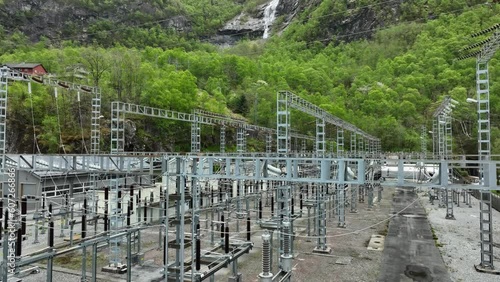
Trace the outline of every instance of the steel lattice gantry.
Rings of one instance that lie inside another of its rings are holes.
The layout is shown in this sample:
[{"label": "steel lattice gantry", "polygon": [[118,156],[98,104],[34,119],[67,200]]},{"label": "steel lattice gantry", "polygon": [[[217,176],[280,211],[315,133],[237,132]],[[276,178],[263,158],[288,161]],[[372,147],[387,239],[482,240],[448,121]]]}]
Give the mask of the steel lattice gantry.
[{"label": "steel lattice gantry", "polygon": [[277,94],[277,142],[278,147],[276,151],[280,154],[286,154],[290,152],[290,112],[289,107],[292,107],[316,118],[316,137],[317,137],[315,150],[320,154],[325,151],[324,136],[324,124],[328,123],[357,134],[363,138],[368,140],[377,141],[378,139],[366,133],[353,125],[334,116],[315,105],[288,91],[279,91]]},{"label": "steel lattice gantry", "polygon": [[[201,147],[200,134],[200,125],[221,126],[221,139],[220,144],[221,148],[221,152],[225,152],[226,142],[226,127],[229,126],[237,128],[237,150],[240,154],[246,151],[246,143],[247,131],[256,131],[266,133],[266,151],[270,152],[272,139],[272,135],[276,134],[276,130],[264,127],[248,124],[243,120],[233,118],[218,114],[200,110],[195,110],[192,114],[127,103],[119,102],[111,102],[111,153],[117,153],[124,152],[125,140],[125,130],[124,126],[125,118],[125,114],[134,114],[173,120],[191,122],[191,148],[193,153],[199,152]],[[303,139],[311,139],[313,138],[300,134],[292,133],[289,135]]]},{"label": "steel lattice gantry", "polygon": [[[493,35],[486,39],[462,49],[461,51],[470,50],[482,46],[481,49],[460,57],[457,59],[460,60],[476,57],[476,99],[470,99],[477,104],[478,124],[478,152],[480,161],[489,161],[491,152],[490,110],[489,97],[489,75],[488,64],[500,46],[500,23],[479,32],[471,35],[471,37],[477,37],[493,31]],[[479,175],[480,184],[483,188],[480,194],[480,230],[481,260],[480,264],[475,266],[478,271],[492,272],[498,274],[500,271],[495,270],[493,261],[494,257],[493,252],[493,247],[491,194],[490,187],[496,184],[496,180],[491,178],[493,172],[489,162],[480,164]]]},{"label": "steel lattice gantry", "polygon": [[[442,102],[434,112],[433,114],[434,120],[433,124],[434,130],[437,130],[437,137],[438,154],[441,159],[448,159],[452,153],[452,120],[451,118],[452,110],[458,102],[447,95]],[[453,212],[453,191],[448,188],[448,182],[453,182],[453,171],[451,168],[446,172],[448,181],[445,181],[443,187],[445,195],[442,195],[440,199],[440,206],[446,207],[446,219],[455,219]],[[436,135],[435,131],[433,135]]]},{"label": "steel lattice gantry", "polygon": [[52,77],[31,75],[19,72],[3,66],[3,76],[10,80],[16,81],[33,82],[53,87],[66,89],[69,91],[76,91],[78,101],[80,101],[80,93],[92,93],[91,106],[91,141],[90,139],[91,147],[91,154],[99,154],[100,148],[100,119],[102,118],[101,113],[101,92],[99,88],[61,80]]}]

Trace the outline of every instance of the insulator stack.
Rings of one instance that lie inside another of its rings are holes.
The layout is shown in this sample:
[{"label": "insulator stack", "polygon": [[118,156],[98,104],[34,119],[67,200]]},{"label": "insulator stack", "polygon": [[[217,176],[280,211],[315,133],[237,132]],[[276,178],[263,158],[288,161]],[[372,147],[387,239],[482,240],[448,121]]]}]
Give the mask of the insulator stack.
[{"label": "insulator stack", "polygon": [[290,222],[288,221],[284,221],[283,224],[283,236],[284,236],[283,240],[283,244],[284,250],[283,250],[285,255],[289,255],[290,253],[291,248],[290,247]]},{"label": "insulator stack", "polygon": [[270,264],[270,236],[267,230],[266,231],[262,236],[262,242],[263,246],[262,251],[262,269],[263,273],[262,274],[266,276],[269,276],[271,267]]}]

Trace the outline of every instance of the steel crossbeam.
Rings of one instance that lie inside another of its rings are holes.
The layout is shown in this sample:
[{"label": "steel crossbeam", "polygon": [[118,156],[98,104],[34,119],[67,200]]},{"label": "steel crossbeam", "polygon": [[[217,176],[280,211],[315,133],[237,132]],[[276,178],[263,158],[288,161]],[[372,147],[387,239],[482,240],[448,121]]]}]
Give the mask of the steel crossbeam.
[{"label": "steel crossbeam", "polygon": [[[90,140],[91,146],[90,154],[99,154],[100,146],[100,129],[101,107],[101,92],[99,88],[72,82],[65,81],[48,76],[39,76],[23,73],[4,66],[1,68],[0,75],[0,116],[6,116],[1,112],[6,112],[7,86],[7,80],[28,82],[29,93],[31,90],[31,86],[29,83],[33,82],[57,88],[63,88],[72,91],[76,91],[78,100],[79,101],[81,92],[94,94],[91,100],[92,104],[91,113],[91,136]],[[2,117],[0,117],[0,145],[4,149],[0,149],[5,151],[5,134],[1,134],[5,131],[5,125],[2,126]],[[5,104],[3,101],[5,98]]]},{"label": "steel crossbeam", "polygon": [[324,119],[326,123],[332,124],[338,127],[358,134],[369,140],[378,140],[378,138],[370,135],[353,125],[339,118],[334,116],[315,105],[292,93],[288,91],[280,91],[277,96],[281,96],[286,97],[287,103],[292,107],[319,119]]},{"label": "steel crossbeam", "polygon": [[47,75],[43,76],[32,75],[17,71],[11,69],[7,67],[2,67],[8,70],[7,73],[7,79],[15,81],[34,82],[45,85],[53,87],[61,87],[70,90],[81,91],[91,93],[99,92],[99,88],[67,81],[61,80]]},{"label": "steel crossbeam", "polygon": [[495,55],[496,51],[500,48],[500,27],[497,26],[493,34],[487,42],[485,42],[485,43],[477,56],[478,60],[477,59],[478,63],[481,63],[485,64],[489,62],[491,58]]},{"label": "steel crossbeam", "polygon": [[[125,119],[124,114],[134,114],[173,120],[189,122],[194,124],[191,129],[192,135],[192,152],[200,152],[200,125],[218,125],[222,127],[229,126],[239,128],[245,130],[264,132],[270,134],[276,134],[277,130],[273,129],[249,124],[241,119],[236,119],[223,115],[197,109],[192,113],[186,113],[135,104],[112,101],[111,114],[111,153],[118,153],[124,151],[124,124]],[[296,133],[290,133],[290,136],[303,139],[314,140],[312,137]],[[225,128],[221,142],[221,149],[225,149]],[[241,143],[241,148],[245,147],[244,143]],[[237,140],[243,140],[244,136]]]}]

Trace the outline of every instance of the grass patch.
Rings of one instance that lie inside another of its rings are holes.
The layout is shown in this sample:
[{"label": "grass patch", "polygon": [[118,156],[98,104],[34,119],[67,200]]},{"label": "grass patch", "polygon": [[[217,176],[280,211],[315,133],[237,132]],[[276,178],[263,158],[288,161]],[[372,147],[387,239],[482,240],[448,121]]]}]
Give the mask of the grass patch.
[{"label": "grass patch", "polygon": [[[82,253],[79,251],[76,251],[63,255],[55,257],[53,261],[54,265],[74,270],[80,270],[82,267]],[[107,257],[107,253],[105,254],[101,252],[97,256],[97,265],[100,266],[107,265],[109,261],[106,257]],[[86,263],[87,269],[90,269],[92,265],[92,253],[87,250],[87,258]],[[40,262],[45,265],[48,260],[44,260]]]},{"label": "grass patch", "polygon": [[436,234],[435,233],[434,227],[433,229],[431,226],[431,229],[432,237],[435,242],[436,247],[443,247],[443,244],[438,241],[438,238]]},{"label": "grass patch", "polygon": [[383,230],[378,231],[378,234],[383,236],[387,236],[388,232],[389,225],[389,221],[386,221],[386,222],[385,226]]}]

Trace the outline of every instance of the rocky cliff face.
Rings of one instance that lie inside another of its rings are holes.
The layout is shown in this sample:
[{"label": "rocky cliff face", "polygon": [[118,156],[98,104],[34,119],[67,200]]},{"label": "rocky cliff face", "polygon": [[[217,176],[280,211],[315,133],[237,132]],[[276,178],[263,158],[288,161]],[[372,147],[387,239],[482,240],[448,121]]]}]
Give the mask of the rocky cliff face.
[{"label": "rocky cliff face", "polygon": [[50,39],[67,38],[75,40],[83,40],[87,39],[84,34],[89,31],[89,26],[103,20],[109,20],[109,28],[113,28],[115,23],[135,25],[140,24],[143,15],[148,15],[151,19],[162,18],[161,25],[165,28],[172,28],[179,31],[189,31],[191,28],[191,23],[185,16],[178,14],[170,13],[161,9],[158,4],[154,4],[149,1],[135,0],[121,1],[119,5],[115,5],[107,4],[103,1],[78,1],[56,0],[4,0],[0,7],[0,24],[8,31],[20,31],[27,35],[32,41],[37,41],[43,36]]},{"label": "rocky cliff face", "polygon": [[[361,39],[370,39],[372,35],[377,29],[397,22],[401,12],[400,8],[401,2],[397,1],[391,2],[383,5],[362,6],[358,7],[357,1],[350,0],[345,3],[346,12],[333,12],[329,15],[321,16],[315,19],[319,24],[313,28],[318,30],[313,33],[316,37],[302,39],[309,41],[318,40],[327,44],[333,38],[342,41],[348,42]],[[254,10],[246,13],[242,13],[227,23],[223,28],[219,30],[218,43],[233,43],[242,38],[248,38],[253,39],[262,38],[266,25],[264,18],[265,16],[265,10],[271,1],[259,6]],[[272,31],[276,34],[280,34],[296,18],[307,9],[312,10],[322,4],[322,0],[280,0],[275,13],[277,19],[272,25]],[[302,24],[307,24],[309,17],[301,17],[303,20]]]},{"label": "rocky cliff face", "polygon": [[[78,41],[91,42],[96,33],[101,31],[112,30],[117,27],[140,26],[145,22],[157,21],[163,28],[174,29],[187,34],[193,30],[193,24],[187,16],[182,14],[181,9],[166,8],[162,1],[128,0],[115,1],[85,0],[4,0],[0,7],[0,23],[7,32],[18,30],[27,35],[31,41],[38,41],[42,36],[52,39],[69,39]],[[265,30],[272,35],[281,33],[292,21],[305,11],[311,11],[326,2],[321,0],[269,0],[265,3],[257,6],[251,11],[241,13],[225,24],[218,30],[217,35],[210,38],[211,42],[222,45],[233,44],[243,38],[258,39],[263,37]],[[345,3],[347,10],[341,17],[336,13],[316,19],[320,24],[313,29],[318,29],[313,38],[304,38],[304,40],[319,40],[328,44],[328,38],[337,38],[343,41],[350,41],[370,37],[377,28],[396,22],[399,16],[401,2],[396,1],[381,5],[357,7],[356,1],[350,0]],[[265,9],[273,3],[277,2],[277,6],[273,8],[273,16],[276,20],[269,23],[269,11]],[[306,24],[310,18],[306,15],[300,19]],[[242,7],[247,1],[238,0]]]},{"label": "rocky cliff face", "polygon": [[[224,25],[224,27],[219,30],[219,35],[228,36],[232,37],[233,39],[250,38],[254,39],[263,37],[265,29],[266,29],[265,10],[272,1],[267,2],[267,3],[257,6],[254,10],[247,13],[243,12]],[[299,0],[280,0],[276,8],[275,16],[278,17],[282,16],[284,25],[285,27],[292,20],[299,10]],[[280,27],[284,27],[282,23]]]}]

